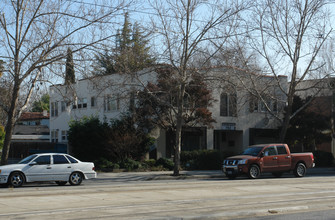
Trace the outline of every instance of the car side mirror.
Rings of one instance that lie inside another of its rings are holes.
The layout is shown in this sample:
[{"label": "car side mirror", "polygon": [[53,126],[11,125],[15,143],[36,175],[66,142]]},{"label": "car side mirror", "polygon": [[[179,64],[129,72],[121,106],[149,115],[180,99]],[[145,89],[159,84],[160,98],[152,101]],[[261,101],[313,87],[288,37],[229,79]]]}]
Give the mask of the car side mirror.
[{"label": "car side mirror", "polygon": [[37,165],[37,162],[35,161],[32,162],[28,165],[32,166]]},{"label": "car side mirror", "polygon": [[265,156],[264,150],[263,152],[261,152],[260,156],[261,158]]}]

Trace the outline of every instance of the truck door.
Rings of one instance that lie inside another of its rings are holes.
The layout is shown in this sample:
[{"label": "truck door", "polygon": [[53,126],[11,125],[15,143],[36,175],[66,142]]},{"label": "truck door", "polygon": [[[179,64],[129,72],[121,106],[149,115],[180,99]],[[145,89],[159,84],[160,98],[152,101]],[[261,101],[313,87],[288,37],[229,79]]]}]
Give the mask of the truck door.
[{"label": "truck door", "polygon": [[278,154],[278,162],[279,170],[281,171],[285,171],[290,170],[291,166],[291,157],[287,151],[286,147],[283,145],[278,145],[280,146],[276,146]]},{"label": "truck door", "polygon": [[270,146],[264,150],[263,165],[263,171],[266,172],[272,172],[277,171],[278,167],[278,158],[277,151],[275,147],[276,146]]}]

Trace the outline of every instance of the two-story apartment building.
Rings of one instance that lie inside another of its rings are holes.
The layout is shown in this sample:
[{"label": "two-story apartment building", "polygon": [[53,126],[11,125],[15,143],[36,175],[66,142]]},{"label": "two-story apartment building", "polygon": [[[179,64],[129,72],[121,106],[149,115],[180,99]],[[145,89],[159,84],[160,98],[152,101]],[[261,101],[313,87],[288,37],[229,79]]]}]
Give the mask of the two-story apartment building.
[{"label": "two-story apartment building", "polygon": [[[182,150],[207,149],[217,149],[223,151],[238,152],[251,144],[270,142],[275,141],[276,136],[273,132],[279,125],[276,117],[281,117],[282,107],[285,100],[281,89],[287,89],[287,77],[276,78],[257,74],[230,67],[222,67],[220,68],[212,68],[202,72],[206,75],[207,85],[212,91],[215,100],[210,110],[216,122],[210,127],[199,126],[183,130]],[[79,119],[85,116],[96,116],[108,122],[110,118],[117,118],[133,104],[135,92],[143,89],[148,82],[155,83],[156,79],[156,73],[150,69],[147,69],[131,75],[111,75],[101,76],[80,80],[70,85],[56,85],[50,87],[50,120],[51,142],[57,142],[66,143],[70,121]],[[152,131],[152,136],[156,138],[155,148],[157,152],[155,157],[172,157],[171,140],[174,135],[159,129]]]}]

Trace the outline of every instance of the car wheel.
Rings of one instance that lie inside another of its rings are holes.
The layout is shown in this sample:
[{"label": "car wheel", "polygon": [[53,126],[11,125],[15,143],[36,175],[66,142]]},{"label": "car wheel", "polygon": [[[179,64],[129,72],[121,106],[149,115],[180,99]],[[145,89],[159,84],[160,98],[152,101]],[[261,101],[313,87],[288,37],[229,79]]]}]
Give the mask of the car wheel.
[{"label": "car wheel", "polygon": [[258,166],[256,165],[251,165],[249,169],[249,170],[248,174],[249,178],[255,179],[259,177],[260,175],[260,170]]},{"label": "car wheel", "polygon": [[62,186],[66,185],[67,181],[56,181],[56,184],[60,185],[58,186]]},{"label": "car wheel", "polygon": [[83,179],[83,178],[82,174],[78,172],[75,172],[71,174],[69,179],[69,183],[72,185],[80,185]]},{"label": "car wheel", "polygon": [[306,173],[306,166],[302,163],[298,163],[295,168],[294,171],[294,175],[297,177],[304,177]]},{"label": "car wheel", "polygon": [[273,175],[273,176],[278,178],[282,176],[284,174],[281,172],[275,172],[271,174]]},{"label": "car wheel", "polygon": [[18,172],[13,172],[10,176],[8,182],[9,180],[9,184],[14,187],[21,187],[23,185],[24,181],[24,175],[22,173]]}]

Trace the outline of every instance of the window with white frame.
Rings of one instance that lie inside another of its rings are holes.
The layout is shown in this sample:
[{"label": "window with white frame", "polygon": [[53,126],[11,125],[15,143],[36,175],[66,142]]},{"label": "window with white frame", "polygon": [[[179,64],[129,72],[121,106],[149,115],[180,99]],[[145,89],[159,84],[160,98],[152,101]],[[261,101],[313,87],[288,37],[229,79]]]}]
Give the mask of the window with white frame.
[{"label": "window with white frame", "polygon": [[66,110],[67,106],[67,102],[63,101],[61,103],[61,112],[67,111]]},{"label": "window with white frame", "polygon": [[92,96],[91,99],[91,107],[96,107],[97,106],[97,102],[96,97]]},{"label": "window with white frame", "polygon": [[259,99],[255,96],[251,94],[250,93],[249,102],[249,111],[252,112],[258,112],[259,110]]},{"label": "window with white frame", "polygon": [[68,131],[66,130],[62,130],[61,133],[62,142],[67,142],[68,140]]},{"label": "window with white frame", "polygon": [[236,93],[222,93],[220,97],[220,116],[224,116],[237,117],[237,97]]},{"label": "window with white frame", "polygon": [[87,108],[87,98],[79,98],[78,101],[77,107],[78,109],[83,108]]},{"label": "window with white frame", "polygon": [[58,129],[56,130],[52,130],[51,133],[51,142],[56,143],[58,143]]},{"label": "window with white frame", "polygon": [[51,114],[51,117],[57,117],[58,115],[58,102],[51,102],[50,110]]},{"label": "window with white frame", "polygon": [[114,96],[108,95],[104,97],[104,108],[105,112],[107,112],[118,111],[120,108],[120,103],[118,95]]}]

